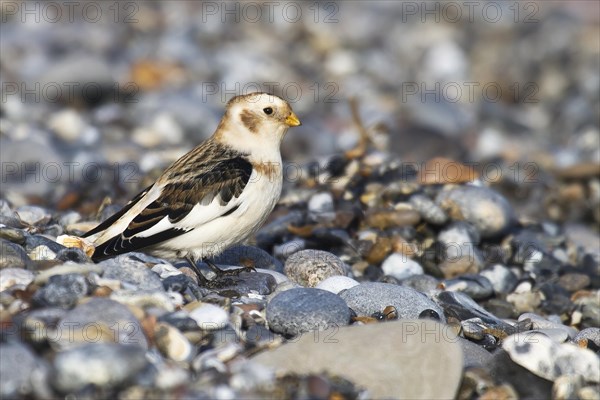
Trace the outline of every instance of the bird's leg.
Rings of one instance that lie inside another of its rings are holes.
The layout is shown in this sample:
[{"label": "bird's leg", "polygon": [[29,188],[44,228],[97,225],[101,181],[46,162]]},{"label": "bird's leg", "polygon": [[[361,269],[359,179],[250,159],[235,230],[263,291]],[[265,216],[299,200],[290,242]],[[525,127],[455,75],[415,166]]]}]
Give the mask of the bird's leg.
[{"label": "bird's leg", "polygon": [[244,267],[224,270],[220,268],[215,264],[211,261],[207,259],[202,260],[207,264],[212,271],[219,277],[224,276],[236,276],[243,272],[256,271],[254,267]]},{"label": "bird's leg", "polygon": [[210,281],[204,276],[196,264],[189,255],[185,257],[186,260],[189,264],[192,269],[196,274],[198,278],[199,283],[203,285],[204,286],[209,286]]}]

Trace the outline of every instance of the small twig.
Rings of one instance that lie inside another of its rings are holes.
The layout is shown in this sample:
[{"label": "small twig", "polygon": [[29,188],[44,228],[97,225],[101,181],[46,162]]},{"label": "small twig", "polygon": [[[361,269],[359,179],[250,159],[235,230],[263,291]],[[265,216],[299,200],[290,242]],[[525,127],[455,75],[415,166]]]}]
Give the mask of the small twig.
[{"label": "small twig", "polygon": [[351,98],[349,102],[352,118],[352,120],[358,131],[360,135],[358,145],[354,148],[346,152],[345,155],[348,159],[353,159],[361,157],[365,154],[370,140],[368,132],[364,125],[360,116],[358,100],[355,98]]}]

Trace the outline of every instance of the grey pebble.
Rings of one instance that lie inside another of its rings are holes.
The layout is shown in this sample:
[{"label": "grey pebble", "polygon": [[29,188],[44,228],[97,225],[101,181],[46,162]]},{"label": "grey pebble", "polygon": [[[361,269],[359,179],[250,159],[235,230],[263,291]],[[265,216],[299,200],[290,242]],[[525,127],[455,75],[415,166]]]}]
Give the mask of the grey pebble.
[{"label": "grey pebble", "polygon": [[126,306],[110,299],[96,297],[83,304],[77,306],[62,317],[57,325],[57,334],[50,342],[52,346],[60,350],[80,346],[87,343],[115,342],[147,349],[148,343],[138,320]]},{"label": "grey pebble", "polygon": [[438,235],[438,240],[442,247],[442,262],[440,266],[446,277],[452,277],[466,273],[477,273],[482,268],[484,263],[482,254],[477,246],[480,241],[480,235],[470,223],[459,221],[451,224],[442,230]]},{"label": "grey pebble", "polygon": [[277,242],[288,233],[288,225],[298,225],[302,223],[304,219],[303,212],[296,210],[292,210],[287,214],[277,218],[260,229],[256,236],[256,239],[259,246],[266,249],[276,242]]},{"label": "grey pebble", "polygon": [[436,302],[444,309],[447,314],[455,317],[462,321],[474,318],[480,318],[482,322],[489,326],[494,327],[510,334],[515,332],[515,328],[495,316],[480,306],[472,299],[467,295],[461,292],[444,291],[435,296]]},{"label": "grey pebble", "polygon": [[515,287],[518,281],[517,277],[510,269],[503,265],[499,264],[495,264],[492,266],[487,268],[480,272],[480,275],[483,276],[489,280],[495,292],[505,294],[510,293]]},{"label": "grey pebble", "polygon": [[4,239],[0,239],[0,269],[9,268],[27,268],[31,266],[32,262],[27,254],[24,249],[20,246],[16,244]]},{"label": "grey pebble", "polygon": [[347,325],[350,319],[350,310],[340,296],[324,290],[312,288],[294,288],[278,294],[269,301],[266,310],[266,316],[270,329],[278,333],[295,336],[307,332],[324,329],[331,327]]},{"label": "grey pebble", "polygon": [[66,247],[47,237],[42,235],[37,234],[35,235],[30,235],[26,237],[25,246],[24,246],[26,251],[29,252],[35,248],[41,246],[46,246],[55,253],[59,253],[60,251],[65,249]]},{"label": "grey pebble", "polygon": [[54,360],[55,376],[53,383],[58,390],[64,393],[77,391],[89,385],[93,385],[103,388],[109,389],[125,383],[132,380],[147,364],[144,350],[139,347],[108,343],[98,343],[96,344],[88,344],[59,353]]},{"label": "grey pebble", "polygon": [[416,194],[410,197],[410,203],[421,215],[422,219],[434,225],[442,225],[446,223],[448,219],[448,217],[444,211],[431,199],[425,195],[420,194]]},{"label": "grey pebble", "polygon": [[[224,281],[229,284],[220,286],[216,291],[221,294],[227,297],[233,297],[232,294],[236,297],[253,293],[263,295],[267,295],[273,292],[277,284],[275,279],[271,274],[256,272],[242,272],[237,275],[224,277]],[[230,293],[226,295],[227,291]]]},{"label": "grey pebble", "polygon": [[33,343],[42,343],[47,344],[48,338],[55,338],[56,329],[55,328],[60,320],[68,311],[62,308],[52,307],[48,307],[44,308],[32,310],[20,315],[21,318],[15,318],[15,324],[19,326],[20,332],[27,341]]},{"label": "grey pebble", "polygon": [[32,393],[33,389],[32,384],[32,374],[38,365],[38,361],[32,351],[22,343],[2,343],[0,346],[0,394],[1,398],[23,398]]},{"label": "grey pebble", "polygon": [[116,279],[132,287],[142,290],[164,290],[162,282],[157,274],[149,269],[145,264],[132,258],[130,258],[125,255],[105,260],[97,265],[104,267],[103,277],[107,279]]},{"label": "grey pebble", "polygon": [[459,212],[461,216],[450,213],[451,218],[455,219],[459,218],[469,222],[475,226],[483,238],[495,237],[507,231],[514,223],[516,219],[514,212],[509,202],[501,195],[495,191],[489,188],[466,185],[447,190],[441,191],[436,198],[436,203],[444,210],[453,210]]},{"label": "grey pebble", "polygon": [[69,261],[80,264],[91,263],[92,261],[82,249],[76,248],[65,248],[61,250],[56,254],[56,259],[61,261],[65,261],[65,262]]},{"label": "grey pebble", "polygon": [[394,285],[394,284],[374,282],[366,282],[341,292],[340,297],[345,300],[349,307],[360,316],[369,316],[377,312],[382,312],[388,306],[394,306],[398,313],[399,319],[418,319],[420,314],[426,310],[434,310],[439,316],[441,321],[445,322],[443,311],[439,306],[425,295],[409,287]]},{"label": "grey pebble", "polygon": [[50,277],[46,285],[39,289],[33,297],[34,302],[42,306],[54,306],[64,308],[70,308],[74,306],[78,300],[82,298],[88,293],[89,287],[87,282],[84,276],[77,274],[65,274],[63,275],[55,275]]},{"label": "grey pebble", "polygon": [[241,245],[228,248],[221,254],[213,258],[213,262],[218,265],[247,266],[251,266],[255,268],[260,268],[267,269],[279,272],[283,272],[283,264],[268,253],[260,248],[252,246]]},{"label": "grey pebble", "polygon": [[188,331],[194,331],[199,329],[198,325],[196,321],[192,318],[186,312],[182,311],[176,311],[174,312],[166,313],[160,316],[158,319],[159,322],[165,322],[183,332]]},{"label": "grey pebble", "polygon": [[455,278],[443,281],[446,290],[463,292],[476,300],[484,299],[490,297],[494,291],[491,282],[484,276],[472,274],[465,274]]},{"label": "grey pebble", "polygon": [[402,280],[400,283],[401,286],[409,287],[423,293],[427,294],[439,291],[438,287],[439,283],[438,279],[429,275],[423,274],[421,275],[414,275]]},{"label": "grey pebble", "polygon": [[592,327],[581,330],[572,340],[577,343],[582,340],[587,340],[593,342],[596,348],[600,348],[600,328],[596,327]]},{"label": "grey pebble", "polygon": [[0,270],[0,292],[17,285],[23,289],[32,282],[34,278],[34,274],[30,271],[24,269],[18,268],[5,268]]},{"label": "grey pebble", "polygon": [[14,216],[14,212],[11,208],[9,204],[6,200],[2,199],[0,199],[0,216]]},{"label": "grey pebble", "polygon": [[574,338],[577,334],[577,330],[571,327],[555,322],[543,317],[533,313],[522,313],[518,318],[519,322],[523,321],[527,319],[531,320],[532,324],[532,329],[556,329],[563,330],[570,338]]},{"label": "grey pebble", "polygon": [[51,218],[51,214],[45,209],[41,207],[37,206],[32,206],[27,205],[18,207],[15,211],[20,219],[24,222],[29,225],[42,225],[48,222]]},{"label": "grey pebble", "polygon": [[4,239],[17,244],[22,245],[25,243],[26,238],[28,234],[21,229],[13,228],[5,226],[6,227],[0,227],[0,239]]},{"label": "grey pebble", "polygon": [[168,276],[162,280],[164,289],[168,292],[176,292],[181,294],[188,302],[200,300],[200,299],[209,292],[205,289],[200,288],[192,278],[184,274],[180,274],[176,275]]},{"label": "grey pebble", "polygon": [[309,249],[299,251],[293,254],[286,260],[284,268],[285,274],[293,281],[303,286],[310,287],[314,287],[324,280],[332,276],[341,275],[345,275],[346,268],[344,262],[333,254],[325,251]]},{"label": "grey pebble", "polygon": [[479,368],[483,367],[489,363],[492,358],[491,354],[486,350],[480,346],[468,340],[459,337],[459,343],[461,346],[463,353],[464,360],[463,361],[463,368]]}]

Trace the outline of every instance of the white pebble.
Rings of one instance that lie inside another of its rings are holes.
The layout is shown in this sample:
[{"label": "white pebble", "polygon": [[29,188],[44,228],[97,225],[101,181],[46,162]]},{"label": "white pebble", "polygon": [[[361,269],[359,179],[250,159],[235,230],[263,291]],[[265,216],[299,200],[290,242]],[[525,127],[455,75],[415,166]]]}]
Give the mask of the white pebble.
[{"label": "white pebble", "polygon": [[337,294],[343,290],[359,285],[359,282],[351,278],[344,276],[332,276],[317,284],[316,288],[328,291]]},{"label": "white pebble", "polygon": [[18,268],[8,268],[0,270],[0,292],[6,289],[16,285],[21,285],[26,286],[34,280],[34,274],[30,271]]},{"label": "white pebble", "polygon": [[256,268],[256,272],[259,272],[271,275],[275,278],[276,284],[280,284],[281,283],[289,280],[289,278],[283,274],[279,272],[271,270],[260,268]]},{"label": "white pebble", "polygon": [[421,265],[404,254],[398,253],[393,253],[385,259],[382,265],[382,269],[384,274],[392,276],[397,279],[402,280],[414,275],[420,275],[424,273],[424,271]]},{"label": "white pebble", "polygon": [[210,304],[202,304],[189,313],[190,318],[194,319],[200,328],[204,330],[216,330],[224,328],[228,323],[228,315],[226,311],[216,305]]}]

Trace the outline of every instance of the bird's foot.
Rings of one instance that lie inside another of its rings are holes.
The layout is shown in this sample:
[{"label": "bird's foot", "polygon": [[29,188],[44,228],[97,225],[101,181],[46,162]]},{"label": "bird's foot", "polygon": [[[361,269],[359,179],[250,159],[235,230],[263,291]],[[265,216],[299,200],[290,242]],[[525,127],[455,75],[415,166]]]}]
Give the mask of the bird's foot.
[{"label": "bird's foot", "polygon": [[256,272],[256,269],[253,267],[246,267],[227,269],[225,270],[220,268],[212,262],[207,260],[204,260],[211,270],[216,274],[218,278],[226,276],[237,276],[243,272]]},{"label": "bird's foot", "polygon": [[218,289],[223,287],[232,285],[234,282],[226,277],[237,276],[243,272],[256,272],[255,267],[246,267],[224,270],[218,267],[217,265],[210,261],[204,260],[208,266],[216,275],[215,279],[210,280],[203,274],[196,264],[190,257],[186,257],[187,262],[197,275],[199,285],[207,288]]}]

